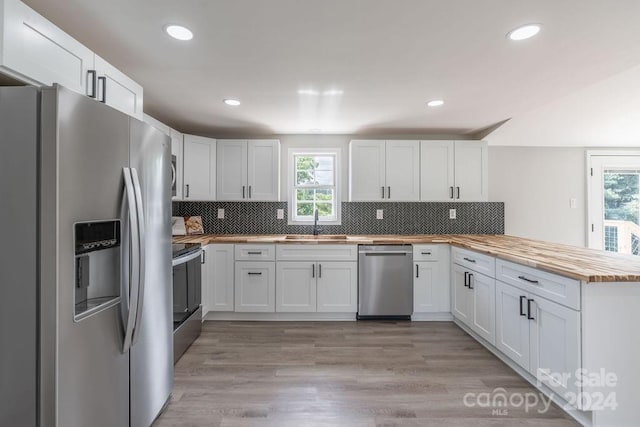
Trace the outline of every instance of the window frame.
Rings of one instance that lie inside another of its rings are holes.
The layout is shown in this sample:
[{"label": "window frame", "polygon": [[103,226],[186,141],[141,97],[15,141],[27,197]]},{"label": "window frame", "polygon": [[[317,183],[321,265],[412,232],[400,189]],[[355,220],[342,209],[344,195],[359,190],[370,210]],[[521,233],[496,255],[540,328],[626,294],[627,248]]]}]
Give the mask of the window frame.
[{"label": "window frame", "polygon": [[[310,220],[301,220],[294,217],[297,198],[296,197],[296,179],[295,174],[296,170],[294,161],[296,156],[305,155],[331,155],[335,156],[334,174],[334,186],[319,186],[326,188],[334,187],[335,213],[335,220],[325,220],[319,218],[318,224],[325,225],[341,225],[341,203],[342,199],[341,188],[342,177],[341,176],[342,148],[328,148],[298,147],[288,149],[288,179],[287,183],[288,205],[288,225],[312,225],[314,222],[312,217]],[[310,187],[315,189],[317,187]]]}]

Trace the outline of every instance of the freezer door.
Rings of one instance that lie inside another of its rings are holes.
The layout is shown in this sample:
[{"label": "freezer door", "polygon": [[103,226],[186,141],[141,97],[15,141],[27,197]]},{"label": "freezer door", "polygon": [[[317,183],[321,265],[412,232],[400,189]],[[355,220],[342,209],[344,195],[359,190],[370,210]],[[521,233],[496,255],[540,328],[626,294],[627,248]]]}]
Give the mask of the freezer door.
[{"label": "freezer door", "polygon": [[145,220],[144,229],[145,265],[143,290],[140,302],[141,315],[135,328],[133,345],[130,350],[131,427],[148,427],[159,414],[169,398],[173,384],[173,320],[171,246],[171,165],[170,138],[153,128],[135,119],[130,119],[131,147],[131,168],[136,170],[139,178]]},{"label": "freezer door", "polygon": [[[81,319],[74,319],[75,289],[78,283],[74,247],[74,225],[86,221],[120,221],[120,206],[124,192],[123,169],[129,162],[129,134],[128,117],[100,103],[61,87],[42,89],[41,132],[41,213],[41,276],[40,296],[41,318],[41,421],[44,426],[54,425],[67,427],[100,426],[126,426],[129,422],[129,353],[122,354],[123,337],[118,294],[112,304],[107,304]],[[120,279],[120,271],[109,275],[111,281]],[[110,288],[120,289],[119,283]],[[119,268],[119,263],[114,263],[114,268]]]}]

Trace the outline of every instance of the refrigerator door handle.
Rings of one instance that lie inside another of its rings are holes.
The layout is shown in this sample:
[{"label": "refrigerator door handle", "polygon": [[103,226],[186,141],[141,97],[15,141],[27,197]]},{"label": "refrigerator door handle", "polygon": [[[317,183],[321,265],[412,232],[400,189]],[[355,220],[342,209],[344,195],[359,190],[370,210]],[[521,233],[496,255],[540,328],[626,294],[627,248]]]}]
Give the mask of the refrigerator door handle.
[{"label": "refrigerator door handle", "polygon": [[136,206],[135,191],[133,184],[131,172],[129,168],[123,168],[125,187],[126,212],[130,230],[129,234],[130,240],[130,257],[129,269],[123,273],[126,278],[122,292],[128,305],[126,313],[123,312],[123,322],[125,331],[122,353],[128,352],[132,344],[132,340],[138,305],[138,297],[140,284],[139,280],[140,274],[140,238]]},{"label": "refrigerator door handle", "polygon": [[145,285],[145,275],[146,271],[145,264],[145,219],[141,188],[137,171],[135,168],[131,168],[131,172],[135,195],[136,203],[136,215],[138,220],[139,264],[139,282],[137,303],[135,323],[133,331],[132,345],[136,343],[139,336],[138,332],[141,321],[143,309]]}]

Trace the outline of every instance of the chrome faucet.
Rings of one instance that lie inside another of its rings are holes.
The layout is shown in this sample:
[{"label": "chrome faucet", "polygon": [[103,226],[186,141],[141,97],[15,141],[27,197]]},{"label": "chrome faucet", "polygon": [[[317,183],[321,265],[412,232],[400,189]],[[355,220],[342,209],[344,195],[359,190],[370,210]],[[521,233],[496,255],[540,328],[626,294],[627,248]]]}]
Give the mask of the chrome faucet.
[{"label": "chrome faucet", "polygon": [[317,208],[314,213],[314,220],[313,235],[315,236],[319,235],[319,230],[318,225],[319,213]]}]

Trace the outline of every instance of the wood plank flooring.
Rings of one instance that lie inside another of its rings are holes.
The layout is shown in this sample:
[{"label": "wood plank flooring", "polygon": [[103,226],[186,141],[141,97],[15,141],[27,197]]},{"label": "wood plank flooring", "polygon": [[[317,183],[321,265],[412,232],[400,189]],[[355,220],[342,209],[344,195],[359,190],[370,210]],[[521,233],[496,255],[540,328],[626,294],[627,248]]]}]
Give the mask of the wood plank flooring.
[{"label": "wood plank flooring", "polygon": [[475,426],[574,426],[578,425],[554,404],[546,413],[537,413],[542,404],[527,411],[522,407],[509,406],[507,415],[494,415],[491,407],[468,407],[463,403],[466,393],[491,392],[501,386],[508,393],[537,393],[534,388],[454,324],[450,322],[241,322],[206,321],[202,334],[176,365],[173,397],[166,411],[155,423],[155,427],[182,426],[363,426]]}]

